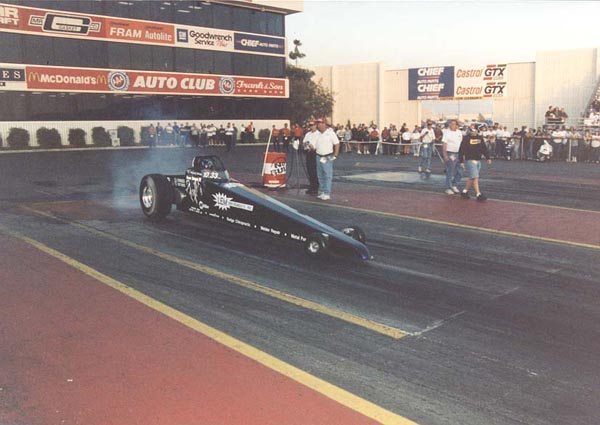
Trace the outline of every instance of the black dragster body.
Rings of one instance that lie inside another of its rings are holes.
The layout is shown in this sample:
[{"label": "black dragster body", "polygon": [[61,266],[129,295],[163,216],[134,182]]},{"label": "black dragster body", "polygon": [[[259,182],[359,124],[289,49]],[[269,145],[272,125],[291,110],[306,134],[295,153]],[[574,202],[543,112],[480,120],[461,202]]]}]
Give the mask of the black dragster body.
[{"label": "black dragster body", "polygon": [[282,203],[254,189],[248,187],[230,178],[228,172],[219,158],[215,156],[197,156],[194,160],[191,168],[187,169],[185,175],[168,175],[152,174],[143,177],[140,186],[140,204],[145,215],[152,218],[164,218],[170,211],[173,204],[182,211],[204,216],[247,229],[289,239],[304,244],[307,254],[315,256],[326,250],[339,254],[351,255],[364,260],[373,259],[365,243],[364,231],[357,227],[349,227],[342,230],[337,230]]}]

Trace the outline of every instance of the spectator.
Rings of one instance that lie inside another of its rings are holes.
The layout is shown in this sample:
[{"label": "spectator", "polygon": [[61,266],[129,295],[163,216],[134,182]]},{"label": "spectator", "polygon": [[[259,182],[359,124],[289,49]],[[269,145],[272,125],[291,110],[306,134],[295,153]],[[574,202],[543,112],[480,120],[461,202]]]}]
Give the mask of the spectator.
[{"label": "spectator", "polygon": [[387,151],[391,155],[397,155],[399,154],[398,147],[400,134],[395,124],[391,126],[390,135],[390,141],[391,145],[388,145],[389,150]]},{"label": "spectator", "polygon": [[598,132],[594,132],[592,136],[591,145],[591,162],[600,163],[600,135]]},{"label": "spectator", "polygon": [[319,191],[321,192],[318,198],[325,201],[330,199],[333,174],[333,164],[339,153],[339,141],[334,131],[328,127],[326,118],[322,118],[317,121],[319,132],[316,137],[315,145],[317,156],[317,171],[319,183]]},{"label": "spectator", "polygon": [[[293,131],[293,141],[294,149],[299,149],[300,142],[301,142],[304,135],[304,131],[303,131],[302,127],[300,127],[298,123],[295,123]],[[301,150],[298,151],[301,152]]]},{"label": "spectator", "polygon": [[481,159],[483,155],[487,160],[488,164],[491,164],[490,156],[482,136],[478,134],[477,128],[472,128],[469,134],[462,140],[459,151],[459,155],[460,168],[465,168],[466,163],[466,170],[469,175],[468,180],[461,194],[464,199],[469,199],[468,191],[472,185],[475,191],[477,201],[484,201],[488,198],[480,191],[479,182],[479,174],[481,166]]},{"label": "spectator", "polygon": [[199,130],[195,123],[193,123],[191,128],[190,131],[190,136],[191,144],[196,147],[198,147],[199,143]]},{"label": "spectator", "polygon": [[249,143],[254,143],[255,139],[255,129],[253,125],[253,122],[249,122],[251,123],[246,127],[246,134],[247,134],[246,138],[246,142]]},{"label": "spectator", "polygon": [[[149,142],[149,146],[150,148],[154,148],[156,145],[156,129],[152,123],[151,123],[149,129],[148,127]],[[1,143],[0,145],[1,147]]]},{"label": "spectator", "polygon": [[529,128],[524,138],[523,147],[523,159],[530,160],[534,159],[535,134],[535,130]]},{"label": "spectator", "polygon": [[457,186],[462,178],[462,168],[458,166],[458,154],[463,138],[462,133],[458,128],[458,124],[456,120],[452,120],[450,123],[450,127],[444,131],[442,139],[442,144],[443,158],[446,165],[446,188],[445,193],[450,195],[460,193],[460,192]]},{"label": "spectator", "polygon": [[552,134],[552,140],[553,154],[554,160],[558,161],[562,159],[563,147],[563,142],[566,138],[566,131],[564,125],[562,128],[556,127]]},{"label": "spectator", "polygon": [[419,126],[415,125],[411,135],[411,150],[413,154],[413,156],[418,156],[419,154],[419,150],[421,139],[421,129]]},{"label": "spectator", "polygon": [[156,141],[158,145],[161,145],[163,142],[163,132],[164,130],[160,122],[157,122],[156,129]]},{"label": "spectator", "polygon": [[200,146],[201,148],[205,148],[207,146],[208,138],[207,127],[205,124],[201,124],[200,133]]},{"label": "spectator", "polygon": [[179,146],[180,140],[180,126],[176,123],[178,122],[174,122],[173,127],[173,143],[175,146]]},{"label": "spectator", "polygon": [[587,163],[592,162],[592,145],[591,147],[592,140],[592,136],[591,131],[587,130],[584,135],[582,148],[581,155],[581,161]]},{"label": "spectator", "polygon": [[185,125],[180,128],[180,143],[182,147],[185,147],[187,144],[191,130],[191,127],[188,121]]},{"label": "spectator", "polygon": [[403,155],[407,155],[410,153],[412,137],[412,132],[409,131],[405,126],[405,124],[403,124],[403,129],[401,137],[402,141],[403,151],[402,150]]},{"label": "spectator", "polygon": [[283,143],[283,147],[286,153],[289,151],[289,145],[291,138],[291,133],[290,128],[289,128],[287,123],[284,123],[284,127],[280,130],[280,138],[282,139]]},{"label": "spectator", "polygon": [[227,123],[227,127],[225,130],[225,138],[226,152],[230,152],[233,146],[233,129],[231,125],[231,123]]},{"label": "spectator", "polygon": [[352,134],[351,130],[349,126],[348,125],[344,131],[344,136],[343,136],[346,148],[346,152],[352,152],[352,147],[350,141],[351,143],[352,138]]},{"label": "spectator", "polygon": [[221,124],[218,129],[217,132],[216,138],[217,140],[217,145],[221,146],[225,145],[226,141],[225,139],[226,133],[226,131],[223,125]]},{"label": "spectator", "polygon": [[273,144],[275,153],[276,152],[280,152],[281,151],[280,140],[280,130],[274,125],[272,126],[271,135],[271,143]]},{"label": "spectator", "polygon": [[235,147],[236,143],[237,145],[238,135],[239,131],[235,123],[232,124],[233,130],[233,146]]},{"label": "spectator", "polygon": [[165,132],[165,140],[166,144],[172,145],[174,140],[174,130],[170,123],[168,123],[165,127],[164,134]]},{"label": "spectator", "polygon": [[418,168],[418,173],[425,173],[425,176],[429,176],[431,173],[432,144],[435,139],[435,133],[432,128],[432,123],[428,121],[426,127],[421,131],[419,140],[421,144],[420,154],[421,158]]},{"label": "spectator", "polygon": [[370,154],[377,154],[377,150],[379,143],[378,143],[380,140],[379,135],[379,131],[377,130],[377,126],[373,124],[369,130],[369,141],[368,150]]}]

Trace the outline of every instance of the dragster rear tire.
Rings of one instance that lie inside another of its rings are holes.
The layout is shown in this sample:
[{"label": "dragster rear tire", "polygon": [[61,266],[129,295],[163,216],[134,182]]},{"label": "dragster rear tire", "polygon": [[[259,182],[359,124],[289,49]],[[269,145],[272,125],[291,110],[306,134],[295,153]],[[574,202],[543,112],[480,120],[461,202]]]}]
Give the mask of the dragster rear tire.
[{"label": "dragster rear tire", "polygon": [[148,217],[154,219],[164,219],[171,211],[173,200],[173,188],[167,178],[160,174],[151,174],[143,177],[140,184],[139,195],[140,205],[144,214]]},{"label": "dragster rear tire", "polygon": [[357,226],[350,226],[352,227],[344,228],[342,231],[343,233],[364,244],[366,243],[366,234],[361,228]]},{"label": "dragster rear tire", "polygon": [[327,241],[323,235],[319,233],[314,233],[309,235],[305,243],[305,251],[307,255],[313,258],[323,254],[326,250],[327,246]]}]

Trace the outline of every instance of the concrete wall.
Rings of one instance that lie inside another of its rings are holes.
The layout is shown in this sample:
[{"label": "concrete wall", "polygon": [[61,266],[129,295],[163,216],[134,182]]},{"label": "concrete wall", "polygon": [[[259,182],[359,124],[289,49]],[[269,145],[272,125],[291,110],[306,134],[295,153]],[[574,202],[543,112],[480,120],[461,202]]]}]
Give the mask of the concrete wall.
[{"label": "concrete wall", "polygon": [[494,121],[506,126],[511,130],[516,127],[527,126],[533,126],[535,122],[535,79],[536,65],[533,61],[529,63],[522,63],[508,64],[507,72],[508,78],[507,97],[493,100],[493,113],[492,117]]},{"label": "concrete wall", "polygon": [[[580,118],[598,83],[600,75],[600,55],[597,48],[538,52],[536,62],[508,64],[508,75],[507,98],[493,100],[493,120],[507,126],[511,129],[523,126],[540,126],[544,124],[544,115],[549,105],[563,107],[569,116],[568,125],[577,125]],[[336,103],[334,107],[333,123],[346,123],[349,118],[352,123],[368,123],[372,120],[382,126],[392,123],[413,125],[419,123],[422,118],[421,101],[408,101],[408,70],[383,70],[379,63],[366,64],[318,67],[314,69],[317,81],[321,80],[324,86],[334,91]]]},{"label": "concrete wall", "polygon": [[390,70],[384,72],[383,83],[384,88],[382,97],[383,101],[382,125],[387,126],[394,123],[399,128],[404,122],[412,129],[414,125],[420,125],[421,118],[421,101],[408,101],[408,70],[404,70]]},{"label": "concrete wall", "polygon": [[537,53],[536,58],[535,89],[535,120],[537,125],[541,125],[544,121],[544,115],[549,105],[563,107],[570,117],[569,124],[574,125],[583,112],[598,82],[599,71],[598,66],[598,48],[566,50],[556,51],[542,51]]},{"label": "concrete wall", "polygon": [[381,66],[377,62],[367,64],[327,66],[314,68],[315,75],[314,80],[321,82],[323,86],[333,91],[335,103],[331,119],[334,124],[346,124],[349,119],[351,123],[369,123],[373,121],[380,124],[381,94],[383,90],[381,86]]}]

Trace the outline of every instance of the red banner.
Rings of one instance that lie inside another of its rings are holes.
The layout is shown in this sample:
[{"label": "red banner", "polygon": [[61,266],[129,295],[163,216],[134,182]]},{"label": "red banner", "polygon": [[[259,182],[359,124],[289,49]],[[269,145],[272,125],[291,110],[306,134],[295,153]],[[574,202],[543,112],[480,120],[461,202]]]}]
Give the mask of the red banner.
[{"label": "red banner", "polygon": [[255,97],[285,98],[289,96],[288,79],[220,75],[154,72],[150,71],[94,69],[30,65],[0,64],[0,86],[2,90],[25,91],[98,92],[144,94],[162,94],[177,95]]}]

